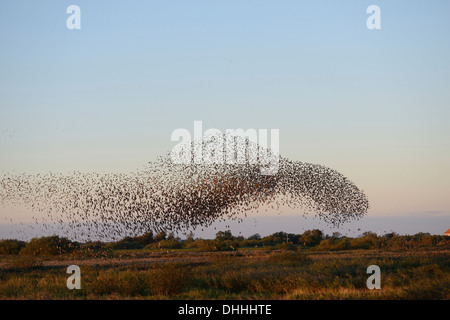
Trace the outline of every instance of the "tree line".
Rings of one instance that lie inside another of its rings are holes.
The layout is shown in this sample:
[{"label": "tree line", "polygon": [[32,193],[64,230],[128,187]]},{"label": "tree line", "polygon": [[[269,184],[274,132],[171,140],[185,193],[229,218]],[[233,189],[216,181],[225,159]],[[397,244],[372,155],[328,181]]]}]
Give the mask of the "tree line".
[{"label": "tree line", "polygon": [[277,249],[298,250],[307,249],[321,251],[328,251],[362,249],[376,249],[409,250],[424,247],[445,247],[450,245],[450,237],[420,233],[413,235],[399,235],[395,232],[379,236],[372,232],[366,232],[359,236],[354,238],[343,236],[338,233],[326,236],[320,229],[306,230],[303,234],[286,233],[281,231],[262,237],[258,233],[247,237],[233,235],[230,230],[218,231],[214,239],[195,238],[193,233],[188,234],[184,240],[172,234],[161,232],[155,234],[148,232],[142,235],[133,237],[127,237],[115,242],[102,242],[98,241],[83,243],[76,242],[63,237],[53,236],[34,238],[28,242],[12,239],[0,240],[0,254],[14,254],[39,256],[54,255],[77,252],[86,254],[116,250],[137,250],[141,249],[158,250],[188,249],[202,251],[231,251],[240,248],[263,248],[269,250]]}]

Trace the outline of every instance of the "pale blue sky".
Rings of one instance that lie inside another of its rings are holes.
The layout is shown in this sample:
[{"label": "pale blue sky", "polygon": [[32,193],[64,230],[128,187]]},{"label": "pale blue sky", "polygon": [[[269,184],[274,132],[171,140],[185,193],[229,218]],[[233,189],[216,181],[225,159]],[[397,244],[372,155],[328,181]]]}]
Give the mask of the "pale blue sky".
[{"label": "pale blue sky", "polygon": [[[323,164],[341,172],[366,191],[370,201],[372,215],[403,215],[432,212],[450,215],[450,181],[450,5],[449,1],[269,1],[263,0],[215,1],[19,1],[1,0],[0,6],[0,167],[3,172],[88,171],[133,171],[171,149],[170,133],[177,128],[193,129],[193,120],[202,120],[204,128],[280,128],[280,150],[282,155],[294,160]],[[368,30],[366,8],[373,3],[381,7],[381,30]],[[66,9],[71,3],[81,7],[81,30],[68,30]]]}]

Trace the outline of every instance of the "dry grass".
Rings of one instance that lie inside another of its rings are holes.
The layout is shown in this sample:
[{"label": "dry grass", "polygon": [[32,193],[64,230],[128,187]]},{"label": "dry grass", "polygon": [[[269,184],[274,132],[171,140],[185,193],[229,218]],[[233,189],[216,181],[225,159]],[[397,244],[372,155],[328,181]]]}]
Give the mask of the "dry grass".
[{"label": "dry grass", "polygon": [[[450,249],[430,251],[381,251],[363,250],[332,252],[294,251],[278,251],[269,252],[262,250],[227,252],[152,252],[139,250],[114,253],[110,258],[77,257],[39,258],[30,258],[10,256],[2,256],[2,265],[0,269],[0,299],[7,299],[445,299],[450,299]],[[66,286],[66,267],[75,263],[81,267],[82,290],[68,290]],[[366,268],[372,264],[380,265],[382,290],[369,290],[366,286]]]}]

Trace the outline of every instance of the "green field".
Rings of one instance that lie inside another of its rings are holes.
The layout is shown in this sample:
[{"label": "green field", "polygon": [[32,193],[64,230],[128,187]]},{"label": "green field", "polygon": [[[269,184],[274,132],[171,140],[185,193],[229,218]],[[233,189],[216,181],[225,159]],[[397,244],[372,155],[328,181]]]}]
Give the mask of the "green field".
[{"label": "green field", "polygon": [[[170,250],[152,249],[113,250],[88,254],[76,251],[57,255],[28,255],[0,254],[0,299],[446,299],[450,299],[450,249],[447,244],[410,250],[380,249],[325,251],[297,247],[296,251],[270,248],[242,248],[238,250],[221,252],[201,251],[196,248],[174,249]],[[381,290],[369,290],[366,285],[367,277],[366,270],[369,265],[378,265],[381,270]],[[68,265],[78,265],[81,270],[81,289],[69,290],[65,284],[69,276],[66,272]]]}]

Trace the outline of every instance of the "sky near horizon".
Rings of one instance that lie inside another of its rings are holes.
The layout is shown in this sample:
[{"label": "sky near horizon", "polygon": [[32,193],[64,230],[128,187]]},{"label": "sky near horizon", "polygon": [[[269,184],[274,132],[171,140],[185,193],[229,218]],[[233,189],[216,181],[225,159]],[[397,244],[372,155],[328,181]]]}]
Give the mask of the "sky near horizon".
[{"label": "sky near horizon", "polygon": [[[173,147],[170,137],[173,130],[183,127],[193,132],[194,120],[202,120],[204,128],[232,129],[237,128],[280,129],[280,154],[288,159],[325,165],[345,175],[367,194],[371,205],[369,216],[445,215],[450,218],[450,69],[450,2],[446,0],[432,1],[270,1],[264,0],[224,1],[21,1],[1,0],[0,5],[0,172],[126,172],[138,170]],[[67,6],[77,4],[81,10],[81,30],[69,30],[66,26]],[[368,30],[366,8],[374,3],[381,8],[381,30]],[[9,214],[0,208],[0,217]]]}]

